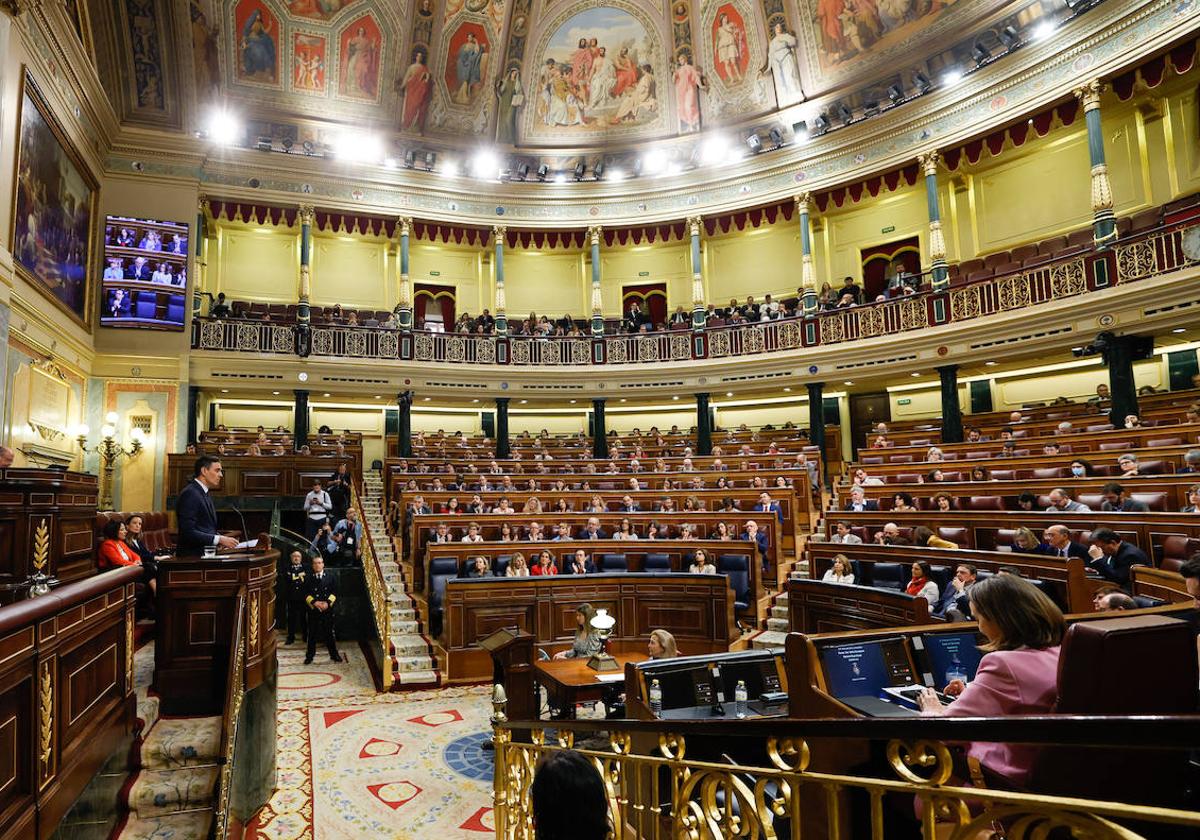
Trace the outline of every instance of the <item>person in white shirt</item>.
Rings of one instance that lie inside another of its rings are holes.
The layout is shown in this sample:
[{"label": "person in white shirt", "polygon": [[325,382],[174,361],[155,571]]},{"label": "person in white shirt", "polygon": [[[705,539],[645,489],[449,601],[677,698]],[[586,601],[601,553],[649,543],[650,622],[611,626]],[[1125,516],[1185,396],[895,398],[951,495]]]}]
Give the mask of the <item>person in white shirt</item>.
[{"label": "person in white shirt", "polygon": [[882,479],[869,476],[865,469],[860,467],[855,470],[854,477],[854,484],[860,486],[881,486],[885,483]]},{"label": "person in white shirt", "polygon": [[837,554],[833,559],[833,565],[831,569],[827,570],[823,576],[822,580],[826,582],[831,582],[843,584],[854,584],[855,580],[851,564],[848,558],[842,554]]},{"label": "person in white shirt", "polygon": [[329,494],[322,489],[322,483],[318,480],[314,480],[312,490],[306,495],[303,506],[306,515],[305,534],[306,538],[311,541],[325,523],[333,506]]},{"label": "person in white shirt", "polygon": [[467,532],[461,539],[461,543],[479,543],[484,541],[479,532],[480,530],[478,523],[472,522],[468,526]]},{"label": "person in white shirt", "polygon": [[860,545],[863,543],[862,539],[851,531],[851,527],[849,523],[842,521],[835,524],[835,532],[831,538],[830,542],[849,545],[853,544]]},{"label": "person in white shirt", "polygon": [[716,570],[715,565],[711,562],[705,549],[701,548],[697,548],[693,555],[693,560],[689,568],[689,572],[693,574],[705,574],[716,575]]}]

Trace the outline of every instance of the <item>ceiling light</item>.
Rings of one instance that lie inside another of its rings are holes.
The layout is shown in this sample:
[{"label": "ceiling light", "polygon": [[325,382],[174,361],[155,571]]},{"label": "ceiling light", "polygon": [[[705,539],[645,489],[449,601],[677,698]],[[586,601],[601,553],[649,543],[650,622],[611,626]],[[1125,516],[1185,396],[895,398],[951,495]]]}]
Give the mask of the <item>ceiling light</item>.
[{"label": "ceiling light", "polygon": [[829,129],[830,123],[829,116],[825,113],[820,113],[812,119],[812,133],[819,135],[824,133]]},{"label": "ceiling light", "polygon": [[516,174],[519,179],[523,181],[527,179],[530,169],[528,162],[521,162],[516,169]]},{"label": "ceiling light", "polygon": [[376,163],[381,161],[384,156],[384,150],[383,143],[379,136],[369,132],[355,131],[346,131],[336,136],[333,143],[334,154],[339,158],[352,163]]},{"label": "ceiling light", "polygon": [[544,182],[548,176],[549,168],[547,164],[543,163],[538,166],[536,173],[539,181]]},{"label": "ceiling light", "polygon": [[561,185],[566,183],[566,177],[564,173],[560,172],[556,174],[554,179],[554,183]]},{"label": "ceiling light", "polygon": [[1049,21],[1041,21],[1034,29],[1032,34],[1034,41],[1041,41],[1051,36],[1055,30],[1055,25]]},{"label": "ceiling light", "polygon": [[976,42],[973,47],[972,52],[972,57],[975,62],[977,67],[981,66],[986,63],[991,59],[991,52],[980,42]]},{"label": "ceiling light", "polygon": [[910,374],[913,377],[920,377],[922,373],[918,372],[914,372]]},{"label": "ceiling light", "polygon": [[427,397],[429,396],[423,398],[423,401],[427,401],[425,402],[431,401],[431,397]]},{"label": "ceiling light", "polygon": [[670,176],[679,174],[682,170],[682,166],[677,162],[671,162],[668,166],[664,174]]},{"label": "ceiling light", "polygon": [[899,105],[904,98],[904,91],[899,85],[893,84],[887,88],[886,94],[893,105]]},{"label": "ceiling light", "polygon": [[584,162],[579,161],[574,168],[573,173],[574,178],[577,182],[582,180],[586,171],[586,166]]},{"label": "ceiling light", "polygon": [[952,68],[945,73],[941,79],[942,85],[947,88],[952,87],[958,83],[963,78],[963,72],[957,68]]},{"label": "ceiling light", "polygon": [[393,169],[397,168],[398,164],[397,160],[392,157],[386,157],[383,162],[384,166],[389,169]]},{"label": "ceiling light", "polygon": [[610,169],[608,172],[608,180],[616,182],[624,180],[626,176],[623,170],[619,169]]},{"label": "ceiling light", "polygon": [[376,395],[375,394],[374,399],[380,399],[383,397],[380,395]]},{"label": "ceiling light", "polygon": [[452,160],[443,160],[440,171],[443,176],[450,177],[456,177],[459,173],[459,168],[457,163]]},{"label": "ceiling light", "polygon": [[626,398],[622,398],[621,397],[620,402],[624,403],[628,401],[627,400]]},{"label": "ceiling light", "polygon": [[761,151],[762,147],[762,143],[761,139],[755,131],[745,138],[745,144],[753,154]]},{"label": "ceiling light", "polygon": [[806,142],[809,138],[809,130],[805,119],[792,124],[793,137],[797,143],[801,143]]},{"label": "ceiling light", "polygon": [[323,393],[323,397],[328,398],[332,395],[329,393]]},{"label": "ceiling light", "polygon": [[229,393],[229,389],[223,389],[225,388],[221,389],[221,393]]},{"label": "ceiling light", "polygon": [[284,137],[281,141],[281,145],[285,152],[290,152],[294,144],[294,140],[290,137]]},{"label": "ceiling light", "polygon": [[844,381],[844,385],[849,386],[853,386],[855,382],[851,381],[847,380],[848,381]]},{"label": "ceiling light", "polygon": [[527,404],[529,400],[525,399],[521,399],[523,400],[520,400],[520,404]]},{"label": "ceiling light", "polygon": [[727,163],[732,164],[738,163],[746,157],[746,149],[735,145],[730,147],[727,153],[726,158]]},{"label": "ceiling light", "polygon": [[1000,40],[1005,47],[1007,51],[1011,51],[1020,45],[1020,39],[1017,31],[1012,25],[1007,25],[999,32],[998,36]]},{"label": "ceiling light", "polygon": [[1185,328],[1179,327],[1181,328],[1176,328],[1172,330],[1173,335],[1174,334],[1180,334],[1185,332],[1187,328]]},{"label": "ceiling light", "polygon": [[605,165],[603,160],[599,160],[593,167],[593,176],[595,180],[600,180],[603,178],[605,170]]},{"label": "ceiling light", "polygon": [[671,398],[674,400],[678,400],[681,398],[677,395],[675,395]]},{"label": "ceiling light", "polygon": [[772,128],[769,132],[769,137],[772,143],[772,147],[776,149],[781,147],[783,144],[783,135],[779,128]]},{"label": "ceiling light", "polygon": [[920,72],[913,74],[913,84],[920,94],[924,95],[930,91],[933,87],[932,83],[926,75]]},{"label": "ceiling light", "polygon": [[477,152],[472,159],[471,164],[471,170],[473,175],[478,178],[492,179],[497,177],[499,170],[499,163],[496,154],[492,151],[488,149],[482,149]]},{"label": "ceiling light", "polygon": [[257,150],[265,152],[271,152],[273,149],[273,142],[270,136],[259,136],[256,142],[255,147]]},{"label": "ceiling light", "polygon": [[208,134],[214,143],[223,146],[231,145],[240,141],[243,135],[243,126],[236,116],[222,109],[217,109],[211,113],[208,123]]},{"label": "ceiling light", "polygon": [[853,120],[853,113],[845,103],[839,103],[835,110],[840,120],[847,125]]},{"label": "ceiling light", "polygon": [[271,392],[273,393],[272,394],[276,396],[280,395],[280,391],[276,390]]},{"label": "ceiling light", "polygon": [[785,386],[783,390],[786,392],[791,392],[792,388],[789,386]]},{"label": "ceiling light", "polygon": [[481,401],[477,398],[476,398],[471,401],[474,403],[478,403]]},{"label": "ceiling light", "polygon": [[570,404],[576,404],[577,402],[577,400],[575,399],[571,399],[570,402]]},{"label": "ceiling light", "polygon": [[986,362],[985,363],[986,366],[997,366],[998,364],[999,363],[993,360],[990,360]]},{"label": "ceiling light", "polygon": [[733,392],[726,392],[726,397],[733,397]]},{"label": "ceiling light", "polygon": [[437,159],[437,154],[431,151],[426,153],[424,158],[426,170],[429,171],[433,171],[435,167]]},{"label": "ceiling light", "polygon": [[710,165],[719,163],[726,159],[730,146],[728,138],[722,135],[711,135],[700,144],[699,150],[701,163]]},{"label": "ceiling light", "polygon": [[655,175],[660,173],[665,170],[668,162],[666,154],[661,150],[654,150],[642,156],[641,161],[642,172],[647,175]]},{"label": "ceiling light", "polygon": [[404,157],[404,164],[405,168],[411,169],[414,167],[416,158],[416,151],[409,149],[411,150],[406,151]]}]

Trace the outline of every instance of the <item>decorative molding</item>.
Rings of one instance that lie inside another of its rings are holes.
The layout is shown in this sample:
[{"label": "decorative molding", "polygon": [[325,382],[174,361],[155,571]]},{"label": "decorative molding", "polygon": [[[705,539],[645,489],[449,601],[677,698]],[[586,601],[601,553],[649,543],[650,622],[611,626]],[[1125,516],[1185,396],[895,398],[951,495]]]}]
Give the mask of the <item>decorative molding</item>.
[{"label": "decorative molding", "polygon": [[936,176],[941,157],[938,149],[934,149],[918,154],[917,159],[923,173],[927,177],[932,176]]},{"label": "decorative molding", "polygon": [[54,709],[53,656],[42,662],[41,669],[39,700],[39,716],[40,720],[39,735],[39,762],[41,766],[43,780],[48,779],[52,774],[51,757],[53,745]]},{"label": "decorative molding", "polygon": [[1090,111],[1099,109],[1100,105],[1100,98],[1106,86],[1100,79],[1092,79],[1072,91],[1073,95],[1080,101],[1083,106],[1085,114]]}]

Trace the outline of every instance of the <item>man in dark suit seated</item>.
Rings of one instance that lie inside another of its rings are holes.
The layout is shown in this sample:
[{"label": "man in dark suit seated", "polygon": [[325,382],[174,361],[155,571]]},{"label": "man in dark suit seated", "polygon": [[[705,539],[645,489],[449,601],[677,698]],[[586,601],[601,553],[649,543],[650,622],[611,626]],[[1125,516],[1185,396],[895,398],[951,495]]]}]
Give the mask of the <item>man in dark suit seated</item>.
[{"label": "man in dark suit seated", "polygon": [[862,487],[856,485],[851,488],[850,497],[850,501],[845,505],[844,510],[849,511],[878,511],[879,509],[877,500],[869,500],[865,499],[865,492]]},{"label": "man in dark suit seated", "polygon": [[968,590],[977,582],[977,569],[973,564],[961,563],[956,568],[955,575],[945,588],[937,604],[930,611],[935,615],[943,616],[952,621],[964,621],[970,618]]},{"label": "man in dark suit seated", "polygon": [[590,540],[602,540],[607,539],[607,533],[601,528],[599,519],[596,517],[589,517],[585,529],[580,535],[579,539]]},{"label": "man in dark suit seated", "polygon": [[1038,547],[1036,553],[1060,558],[1064,560],[1074,557],[1078,558],[1088,563],[1090,559],[1087,548],[1082,544],[1071,539],[1070,531],[1065,525],[1057,524],[1045,528],[1043,535],[1043,541]]},{"label": "man in dark suit seated", "polygon": [[223,470],[220,460],[214,456],[204,455],[195,460],[194,479],[181,489],[177,499],[176,508],[178,527],[177,552],[181,554],[196,554],[209,546],[232,549],[238,544],[236,539],[217,533],[217,515],[209,492],[218,488],[222,482]]},{"label": "man in dark suit seated", "polygon": [[1104,499],[1100,510],[1107,512],[1146,512],[1150,509],[1145,503],[1127,496],[1122,485],[1115,482],[1108,482],[1101,488]]},{"label": "man in dark suit seated", "polygon": [[754,510],[758,512],[774,513],[778,520],[782,522],[783,514],[778,502],[772,500],[769,493],[764,492],[759,495],[759,501]]},{"label": "man in dark suit seated", "polygon": [[629,495],[625,495],[622,499],[621,512],[639,512],[641,509],[639,505]]},{"label": "man in dark suit seated", "polygon": [[748,520],[745,524],[745,530],[741,539],[754,543],[759,553],[764,573],[769,568],[768,557],[769,544],[767,533],[760,530],[757,524],[754,520]]},{"label": "man in dark suit seated", "polygon": [[1124,588],[1128,588],[1131,567],[1135,565],[1152,565],[1144,552],[1136,546],[1122,540],[1119,534],[1109,528],[1098,528],[1091,533],[1092,547],[1089,551],[1088,567],[1099,573],[1103,577]]}]

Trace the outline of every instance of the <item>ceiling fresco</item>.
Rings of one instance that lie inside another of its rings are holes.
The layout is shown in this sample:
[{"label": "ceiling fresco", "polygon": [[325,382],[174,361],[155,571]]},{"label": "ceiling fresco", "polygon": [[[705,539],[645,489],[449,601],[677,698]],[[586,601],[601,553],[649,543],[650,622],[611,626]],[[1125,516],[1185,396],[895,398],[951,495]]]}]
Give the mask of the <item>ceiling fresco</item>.
[{"label": "ceiling fresco", "polygon": [[[127,121],[164,124],[159,113],[177,113],[180,98],[191,104],[188,129],[200,127],[205,109],[215,103],[236,109],[258,132],[302,141],[349,128],[385,131],[399,144],[485,142],[544,150],[596,149],[633,140],[667,138],[755,120],[815,97],[850,96],[852,87],[876,96],[888,85],[963,56],[952,47],[975,29],[1038,14],[1043,0],[589,0],[117,0],[122,14],[103,16],[111,38],[130,47],[112,52]],[[192,55],[190,64],[163,60],[179,53]]]}]

